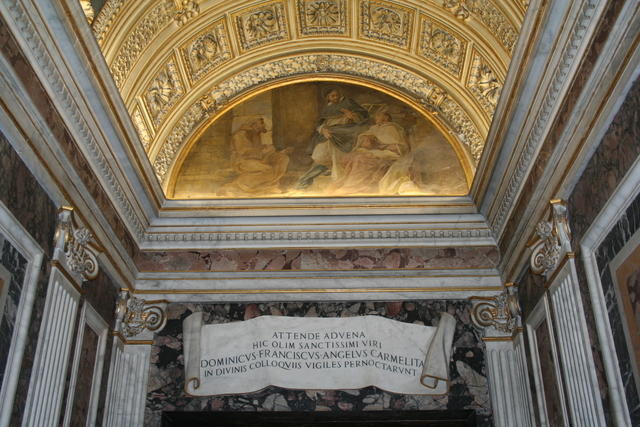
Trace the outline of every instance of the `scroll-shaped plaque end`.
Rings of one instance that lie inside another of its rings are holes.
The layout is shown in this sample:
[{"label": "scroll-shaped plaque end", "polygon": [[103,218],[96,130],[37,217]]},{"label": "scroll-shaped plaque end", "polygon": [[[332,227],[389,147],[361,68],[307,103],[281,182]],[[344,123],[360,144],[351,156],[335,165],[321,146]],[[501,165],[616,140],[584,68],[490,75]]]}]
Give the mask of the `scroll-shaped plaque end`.
[{"label": "scroll-shaped plaque end", "polygon": [[452,346],[455,329],[456,321],[454,317],[447,313],[442,313],[436,332],[427,350],[426,358],[420,380],[421,384],[430,389],[434,389],[440,385],[440,381],[446,382],[446,388],[448,388],[449,374],[449,362],[451,355]]},{"label": "scroll-shaped plaque end", "polygon": [[200,361],[199,363],[201,334],[203,319],[203,312],[198,312],[192,314],[183,321],[183,340],[185,371],[185,378],[189,379],[185,383],[185,392],[191,394],[200,387]]}]

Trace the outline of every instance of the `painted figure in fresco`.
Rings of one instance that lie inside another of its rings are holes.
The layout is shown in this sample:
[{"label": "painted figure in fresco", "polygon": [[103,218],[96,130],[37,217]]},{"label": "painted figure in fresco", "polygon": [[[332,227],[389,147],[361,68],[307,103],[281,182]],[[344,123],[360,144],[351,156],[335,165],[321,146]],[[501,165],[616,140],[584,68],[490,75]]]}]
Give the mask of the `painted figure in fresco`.
[{"label": "painted figure in fresco", "polygon": [[380,192],[395,192],[403,180],[407,178],[407,171],[405,163],[400,161],[409,151],[409,146],[405,138],[405,132],[403,128],[392,121],[391,115],[386,112],[379,112],[374,116],[375,124],[358,136],[356,145],[353,150],[342,158],[342,174],[337,180],[333,182],[329,189],[336,192],[346,194],[376,194]]},{"label": "painted figure in fresco", "polygon": [[316,177],[330,172],[334,180],[339,178],[341,159],[345,154],[351,152],[356,142],[358,135],[367,128],[368,112],[361,106],[351,99],[344,97],[338,89],[334,88],[328,91],[325,96],[326,102],[320,113],[320,122],[310,142],[314,148],[311,156],[314,162],[313,166],[299,179],[298,188],[306,188],[311,185]]},{"label": "painted figure in fresco", "polygon": [[245,194],[281,193],[281,189],[279,188],[280,180],[286,172],[289,161],[289,150],[276,151],[272,144],[267,145],[262,143],[261,134],[268,132],[263,118],[255,118],[247,121],[232,135],[232,155],[231,160],[234,170],[237,175],[232,182],[223,186],[221,193],[230,195]]}]

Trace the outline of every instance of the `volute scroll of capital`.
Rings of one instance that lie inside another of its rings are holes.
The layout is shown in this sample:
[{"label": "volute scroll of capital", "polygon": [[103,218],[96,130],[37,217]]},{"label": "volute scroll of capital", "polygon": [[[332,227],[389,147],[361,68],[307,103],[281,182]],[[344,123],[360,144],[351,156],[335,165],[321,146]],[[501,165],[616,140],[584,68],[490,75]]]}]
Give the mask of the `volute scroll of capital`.
[{"label": "volute scroll of capital", "polygon": [[163,300],[159,301],[149,301],[135,297],[125,290],[120,293],[116,308],[116,315],[117,323],[116,330],[126,339],[134,338],[137,339],[148,339],[152,338],[154,333],[159,332],[166,324],[166,315],[165,310],[167,302]]},{"label": "volute scroll of capital", "polygon": [[536,227],[535,232],[535,236],[528,246],[532,248],[532,252],[530,260],[530,266],[533,273],[549,277],[555,271],[566,254],[571,253],[571,233],[568,222],[568,213],[566,204],[563,200],[557,199],[551,200],[547,219],[539,222]]},{"label": "volute scroll of capital", "polygon": [[69,207],[62,207],[59,212],[58,217],[58,223],[54,238],[55,242],[55,246],[53,259],[61,263],[82,282],[94,279],[97,277],[99,269],[98,255],[102,250],[89,230],[78,225],[74,217],[73,208]]},{"label": "volute scroll of capital", "polygon": [[516,332],[519,325],[521,312],[518,300],[516,286],[512,284],[508,284],[504,291],[495,297],[471,297],[472,305],[471,317],[474,324],[483,330],[485,337],[505,335],[509,336]]}]

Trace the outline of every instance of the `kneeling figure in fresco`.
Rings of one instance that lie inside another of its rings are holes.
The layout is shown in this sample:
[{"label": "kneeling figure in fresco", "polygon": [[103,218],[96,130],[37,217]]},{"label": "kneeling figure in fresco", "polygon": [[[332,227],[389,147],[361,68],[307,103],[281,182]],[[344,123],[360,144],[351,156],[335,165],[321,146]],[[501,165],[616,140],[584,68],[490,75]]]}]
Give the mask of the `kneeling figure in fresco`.
[{"label": "kneeling figure in fresco", "polygon": [[232,153],[231,162],[236,175],[232,182],[224,185],[220,193],[227,195],[253,195],[282,192],[279,185],[281,179],[286,172],[289,161],[289,149],[278,151],[270,144],[263,144],[261,134],[268,132],[263,118],[254,118],[245,122],[232,136]]}]

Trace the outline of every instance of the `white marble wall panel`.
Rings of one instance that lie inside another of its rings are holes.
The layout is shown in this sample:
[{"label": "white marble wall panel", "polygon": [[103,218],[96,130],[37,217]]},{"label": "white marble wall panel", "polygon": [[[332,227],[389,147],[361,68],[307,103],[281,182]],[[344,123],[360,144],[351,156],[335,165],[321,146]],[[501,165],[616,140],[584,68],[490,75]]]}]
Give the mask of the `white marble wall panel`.
[{"label": "white marble wall panel", "polygon": [[73,336],[74,326],[78,310],[80,293],[60,269],[56,266],[52,266],[52,272],[49,281],[42,324],[39,335],[34,364],[31,377],[25,412],[23,418],[23,426],[57,426],[59,421],[65,385],[65,381]]},{"label": "white marble wall panel", "polygon": [[558,270],[549,288],[549,293],[554,315],[554,330],[556,331],[563,381],[565,385],[567,402],[572,425],[605,425],[604,416],[590,343],[586,326],[586,320],[578,285],[573,258],[569,258],[565,264]]},{"label": "white marble wall panel", "polygon": [[119,338],[115,338],[113,347],[103,426],[107,427],[138,426],[143,425],[145,401],[147,392],[147,385],[150,362],[150,344],[124,345]]},{"label": "white marble wall panel", "polygon": [[533,427],[531,410],[532,406],[524,359],[525,355],[521,334],[518,334],[513,340],[508,338],[503,340],[485,339],[487,359],[488,379],[493,409],[494,423],[495,427]]}]

